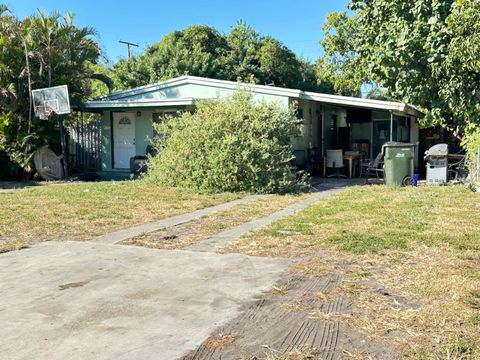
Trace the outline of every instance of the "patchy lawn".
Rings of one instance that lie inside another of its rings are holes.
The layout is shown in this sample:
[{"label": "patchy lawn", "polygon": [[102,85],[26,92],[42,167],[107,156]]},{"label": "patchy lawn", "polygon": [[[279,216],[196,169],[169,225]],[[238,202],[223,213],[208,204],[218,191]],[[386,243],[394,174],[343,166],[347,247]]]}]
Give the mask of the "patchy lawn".
[{"label": "patchy lawn", "polygon": [[[351,188],[338,195],[320,202],[297,214],[276,223],[266,229],[250,235],[222,250],[262,256],[306,257],[293,271],[307,277],[321,278],[333,274],[340,276],[339,285],[327,291],[313,291],[285,304],[285,309],[302,313],[306,317],[320,321],[339,321],[357,329],[369,339],[389,344],[402,356],[420,359],[480,359],[480,194],[471,192],[460,186],[391,189],[381,186]],[[353,304],[352,310],[344,313],[326,313],[320,307],[312,306],[313,300],[305,304],[304,298],[314,298],[328,303],[339,296],[348,297]],[[357,353],[354,358],[365,358],[365,354]],[[289,291],[287,286],[283,292]]]},{"label": "patchy lawn", "polygon": [[33,241],[56,240],[83,240],[124,227],[156,220],[210,206],[238,198],[245,194],[220,194],[214,195],[200,194],[178,189],[162,188],[137,180],[133,181],[87,183],[76,183],[20,189],[0,194],[0,252],[21,248]]},{"label": "patchy lawn", "polygon": [[285,207],[292,203],[299,201],[307,197],[312,194],[303,194],[299,195],[269,195],[261,199],[244,204],[237,205],[227,210],[216,212],[200,219],[176,226],[171,227],[147,234],[143,234],[133,238],[124,241],[123,244],[140,246],[161,249],[180,249],[197,242],[204,240],[210,236],[260,217],[264,217]]}]

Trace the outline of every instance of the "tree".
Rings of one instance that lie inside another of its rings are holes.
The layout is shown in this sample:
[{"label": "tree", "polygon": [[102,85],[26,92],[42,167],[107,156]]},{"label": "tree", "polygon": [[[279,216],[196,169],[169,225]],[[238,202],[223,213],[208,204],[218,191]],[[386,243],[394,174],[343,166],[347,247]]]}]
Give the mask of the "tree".
[{"label": "tree", "polygon": [[[476,0],[437,0],[433,1],[419,0],[406,1],[386,0],[352,0],[349,6],[353,13],[350,17],[342,16],[343,20],[333,26],[335,32],[328,41],[337,45],[331,47],[335,56],[344,56],[345,61],[355,64],[364,79],[372,81],[387,89],[390,96],[414,104],[426,113],[425,124],[433,125],[438,124],[453,130],[458,137],[462,137],[468,129],[478,127],[479,123],[478,115],[480,100],[478,85],[480,81],[480,68],[479,64],[480,50],[479,40],[480,32],[480,3]],[[343,32],[345,26],[353,32]]]},{"label": "tree", "polygon": [[258,83],[262,77],[260,67],[258,56],[258,52],[260,48],[259,34],[250,26],[240,19],[231,29],[226,39],[228,48],[224,59],[222,60],[225,64],[227,79],[235,81],[240,80]]},{"label": "tree", "polygon": [[224,54],[226,43],[225,38],[215,29],[206,25],[192,25],[181,31],[176,31],[167,35],[159,42],[153,45],[147,49],[145,57],[151,61],[152,70],[151,79],[165,79],[184,75],[188,75],[208,77],[214,77],[222,70],[218,59]]},{"label": "tree", "polygon": [[119,60],[113,67],[113,77],[117,89],[125,89],[140,86],[179,76],[188,75],[216,78],[222,77],[225,72],[220,60],[224,54],[226,46],[226,41],[223,35],[219,34],[217,30],[206,25],[192,25],[183,30],[173,32],[165,36],[157,43],[148,47],[143,54],[126,59]]},{"label": "tree", "polygon": [[294,88],[303,86],[302,65],[301,60],[289,49],[279,41],[267,35],[260,40],[260,47],[258,53],[258,62],[261,75],[265,83],[273,83],[277,86]]},{"label": "tree", "polygon": [[143,54],[142,56],[133,56],[128,59],[121,59],[112,66],[111,70],[111,77],[113,81],[115,90],[122,90],[145,85],[151,83],[151,65]]},{"label": "tree", "polygon": [[51,121],[40,121],[32,116],[33,111],[31,93],[32,89],[66,84],[69,88],[72,105],[91,95],[84,90],[95,74],[92,65],[100,58],[100,48],[94,39],[95,31],[87,27],[79,28],[73,24],[73,15],[69,14],[62,16],[57,12],[49,14],[42,12],[20,20],[11,13],[6,6],[0,5],[0,114],[5,120],[0,135],[0,142],[2,149],[12,161],[27,172],[31,171],[31,155],[36,148],[45,144],[55,145],[57,140],[53,138],[55,124]]},{"label": "tree", "polygon": [[362,63],[362,59],[357,52],[357,22],[355,16],[349,18],[346,12],[333,12],[328,14],[325,22],[322,28],[325,32],[325,36],[321,43],[324,49],[324,53],[323,57],[319,58],[316,63],[316,75],[319,82],[324,82],[333,86],[332,92],[339,95],[354,96],[361,96],[361,89],[362,85],[370,80],[365,72],[365,68]]},{"label": "tree", "polygon": [[204,25],[194,25],[182,30],[175,31],[165,36],[157,43],[148,47],[144,53],[127,60],[122,59],[113,66],[114,81],[117,88],[121,89],[130,88],[156,82],[178,76],[189,75],[236,81],[240,80],[260,84],[269,84],[273,83],[277,86],[317,90],[317,86],[314,72],[311,64],[304,60],[299,58],[281,42],[269,36],[261,36],[250,26],[240,20],[230,30],[229,34],[221,34],[214,28]]}]

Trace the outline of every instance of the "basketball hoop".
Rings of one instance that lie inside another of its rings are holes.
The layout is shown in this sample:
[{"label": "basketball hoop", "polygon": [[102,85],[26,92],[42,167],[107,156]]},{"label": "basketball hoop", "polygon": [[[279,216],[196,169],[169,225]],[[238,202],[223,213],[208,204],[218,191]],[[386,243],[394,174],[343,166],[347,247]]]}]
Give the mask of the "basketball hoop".
[{"label": "basketball hoop", "polygon": [[35,106],[35,114],[42,120],[48,120],[48,119],[51,115],[55,113],[54,109],[48,105],[44,104],[43,105],[39,105]]},{"label": "basketball hoop", "polygon": [[35,115],[41,119],[46,120],[53,114],[59,115],[58,119],[62,151],[64,172],[64,176],[68,178],[67,150],[64,123],[64,115],[71,112],[67,85],[62,85],[53,87],[32,90],[33,106],[35,111]]},{"label": "basketball hoop", "polygon": [[36,89],[32,91],[33,103],[36,116],[43,120],[47,120],[52,114],[62,115],[70,113],[70,105],[69,98],[68,89],[66,85],[40,89]]}]

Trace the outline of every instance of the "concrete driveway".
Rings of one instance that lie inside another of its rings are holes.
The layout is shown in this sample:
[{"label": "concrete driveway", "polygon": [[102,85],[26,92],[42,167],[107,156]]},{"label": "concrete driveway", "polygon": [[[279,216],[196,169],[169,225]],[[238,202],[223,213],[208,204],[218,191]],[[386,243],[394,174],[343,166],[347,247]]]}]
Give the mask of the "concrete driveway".
[{"label": "concrete driveway", "polygon": [[165,251],[126,246],[73,242],[48,242],[23,250],[0,255],[0,345],[1,359],[175,359],[198,346],[216,328],[237,315],[240,305],[251,300],[272,287],[290,263],[284,260],[257,258],[231,254],[223,255],[185,251]]}]

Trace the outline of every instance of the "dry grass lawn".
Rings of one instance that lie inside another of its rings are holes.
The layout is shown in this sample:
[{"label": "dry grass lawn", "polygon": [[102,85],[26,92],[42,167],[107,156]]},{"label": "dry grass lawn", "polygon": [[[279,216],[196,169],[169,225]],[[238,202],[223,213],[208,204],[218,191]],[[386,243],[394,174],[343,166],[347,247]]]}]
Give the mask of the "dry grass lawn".
[{"label": "dry grass lawn", "polygon": [[[352,314],[325,314],[318,310],[305,307],[299,302],[284,305],[288,310],[308,312],[311,317],[322,321],[334,319],[351,323],[368,337],[392,344],[402,357],[421,359],[480,359],[480,194],[471,192],[463,187],[428,187],[391,189],[381,186],[352,188],[281,221],[264,230],[250,235],[221,251],[232,251],[261,256],[308,257],[295,270],[311,276],[320,276],[333,272],[341,274],[342,284],[329,293],[314,294],[322,299],[341,295],[350,297],[356,306]],[[352,358],[363,358],[361,354],[350,354]]]},{"label": "dry grass lawn", "polygon": [[151,233],[138,236],[123,242],[123,244],[140,246],[161,249],[180,249],[197,242],[204,240],[210,236],[217,233],[260,217],[266,216],[310,195],[308,194],[303,194],[299,195],[269,195],[264,198],[245,204],[237,205],[227,210],[217,212],[199,219],[183,224]]},{"label": "dry grass lawn", "polygon": [[121,228],[188,212],[238,198],[244,195],[227,193],[218,195],[198,194],[178,189],[162,188],[137,180],[133,181],[86,183],[74,183],[55,186],[41,186],[33,188],[15,190],[11,192],[0,193],[0,252],[12,250],[26,246],[33,241],[56,240],[83,240]]}]

